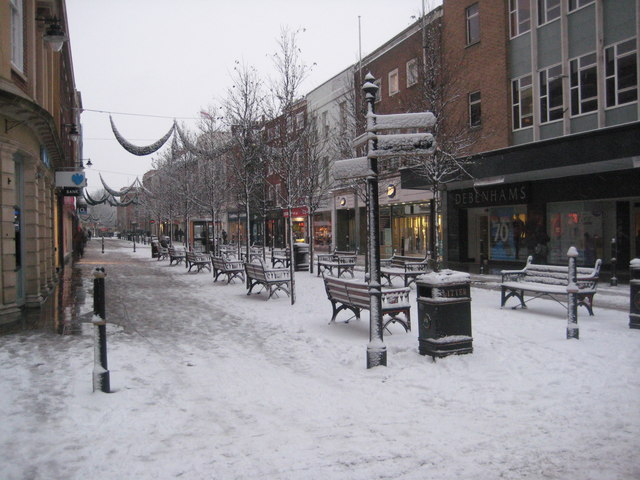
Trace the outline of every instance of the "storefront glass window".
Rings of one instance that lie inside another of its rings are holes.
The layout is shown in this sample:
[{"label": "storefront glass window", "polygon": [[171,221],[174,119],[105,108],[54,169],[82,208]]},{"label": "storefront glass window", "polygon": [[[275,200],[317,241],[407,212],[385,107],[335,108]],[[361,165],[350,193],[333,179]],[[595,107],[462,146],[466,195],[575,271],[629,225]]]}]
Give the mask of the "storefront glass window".
[{"label": "storefront glass window", "polygon": [[394,206],[392,209],[392,243],[396,253],[403,255],[424,255],[428,247],[429,216],[424,212],[428,212],[428,204],[415,204],[413,205],[406,205]]},{"label": "storefront glass window", "polygon": [[548,230],[550,238],[549,249],[549,263],[562,264],[567,263],[567,250],[574,245],[579,251],[578,264],[582,265],[593,266],[596,259],[605,257],[604,249],[605,245],[604,238],[612,237],[615,230],[615,224],[608,225],[606,220],[615,221],[615,202],[599,202],[574,202],[558,204],[549,204],[548,209]]},{"label": "storefront glass window", "polygon": [[525,227],[527,223],[526,207],[522,206],[509,206],[503,207],[491,208],[489,212],[489,231],[490,259],[495,260],[516,261],[527,257],[527,231]]}]

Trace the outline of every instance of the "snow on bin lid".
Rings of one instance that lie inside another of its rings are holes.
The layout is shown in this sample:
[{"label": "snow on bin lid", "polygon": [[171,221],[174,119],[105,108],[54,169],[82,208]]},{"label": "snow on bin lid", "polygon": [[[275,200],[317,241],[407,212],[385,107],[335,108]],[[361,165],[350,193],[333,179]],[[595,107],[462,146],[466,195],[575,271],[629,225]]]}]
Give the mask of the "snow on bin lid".
[{"label": "snow on bin lid", "polygon": [[471,279],[470,274],[462,272],[446,269],[437,272],[433,272],[421,275],[417,277],[417,280],[423,282],[433,285],[441,285],[465,283],[469,283]]}]

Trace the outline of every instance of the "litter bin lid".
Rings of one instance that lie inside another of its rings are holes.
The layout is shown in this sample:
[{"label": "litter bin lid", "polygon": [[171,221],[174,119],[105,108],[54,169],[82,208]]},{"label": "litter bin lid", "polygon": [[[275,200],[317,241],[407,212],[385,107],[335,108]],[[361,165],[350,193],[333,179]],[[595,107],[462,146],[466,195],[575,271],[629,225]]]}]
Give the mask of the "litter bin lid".
[{"label": "litter bin lid", "polygon": [[308,243],[298,242],[296,243],[294,243],[294,248],[299,247],[309,247],[309,245]]},{"label": "litter bin lid", "polygon": [[471,277],[469,273],[445,269],[440,271],[427,273],[417,277],[416,283],[423,284],[433,287],[457,284],[467,284],[471,282]]}]

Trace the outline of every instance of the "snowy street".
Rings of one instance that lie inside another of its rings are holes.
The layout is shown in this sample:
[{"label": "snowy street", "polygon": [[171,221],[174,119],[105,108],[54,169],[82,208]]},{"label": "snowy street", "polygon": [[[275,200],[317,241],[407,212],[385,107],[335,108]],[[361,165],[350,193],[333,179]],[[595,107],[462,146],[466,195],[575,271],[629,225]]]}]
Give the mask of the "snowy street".
[{"label": "snowy street", "polygon": [[306,272],[296,272],[296,305],[283,295],[265,302],[265,294],[247,296],[243,282],[213,282],[211,272],[196,273],[151,258],[150,247],[116,239],[106,239],[104,255],[98,239],[91,240],[79,265],[85,272],[87,295],[80,313],[90,322],[93,267],[104,265],[106,273],[109,369],[113,394],[92,393],[93,325],[85,322],[77,335],[30,331],[0,336],[0,416],[0,462],[4,479],[320,479],[639,479],[640,418],[639,331],[628,329],[628,285],[619,285],[617,296],[603,287],[595,297],[593,318],[579,308],[580,340],[566,340],[566,311],[553,301],[537,300],[526,310],[500,309],[499,290],[472,287],[473,354],[433,360],[418,354],[418,311],[414,288],[411,293],[412,332],[393,324],[392,335],[385,334],[389,366],[367,370],[368,314],[364,311],[362,320],[328,325],[332,311],[321,279]]}]

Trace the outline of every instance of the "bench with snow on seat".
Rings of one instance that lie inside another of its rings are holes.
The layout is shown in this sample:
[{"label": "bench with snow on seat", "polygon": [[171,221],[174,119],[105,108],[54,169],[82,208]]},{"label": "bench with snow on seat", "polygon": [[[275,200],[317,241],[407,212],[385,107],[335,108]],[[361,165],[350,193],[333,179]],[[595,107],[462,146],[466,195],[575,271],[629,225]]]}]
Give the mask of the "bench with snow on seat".
[{"label": "bench with snow on seat", "polygon": [[[370,297],[368,285],[362,281],[343,279],[323,275],[327,296],[332,305],[333,313],[329,324],[335,322],[338,313],[343,310],[351,310],[359,321],[361,310],[370,310]],[[411,330],[409,288],[405,287],[397,288],[382,288],[381,316],[389,315],[389,319],[382,324],[386,330],[389,323],[398,323],[402,325],[407,333]],[[403,314],[405,318],[398,318],[398,314]],[[348,323],[351,317],[343,323]]]},{"label": "bench with snow on seat", "polygon": [[157,248],[157,260],[164,260],[168,258],[169,256],[169,251],[168,247],[164,247],[158,243]]},{"label": "bench with snow on seat", "polygon": [[[503,270],[501,286],[501,309],[510,298],[515,297],[520,300],[520,304],[511,308],[527,308],[527,303],[538,298],[547,297],[568,308],[568,294],[567,287],[569,283],[569,269],[565,266],[542,265],[532,263],[533,258],[529,255],[525,267],[521,270]],[[584,306],[593,317],[593,298],[596,292],[598,279],[602,261],[597,259],[594,267],[577,267],[577,298],[578,306]],[[526,294],[529,298],[525,299]]]},{"label": "bench with snow on seat", "polygon": [[290,260],[291,256],[289,248],[273,248],[271,251],[271,263],[274,268],[278,265],[285,267],[290,267]]},{"label": "bench with snow on seat", "polygon": [[417,257],[397,255],[394,253],[389,259],[380,259],[381,269],[380,273],[382,279],[386,279],[390,286],[393,277],[401,278],[405,287],[407,287],[416,280],[418,276],[428,273],[429,271],[430,252],[427,251],[424,257]]},{"label": "bench with snow on seat", "polygon": [[358,251],[344,251],[334,250],[334,252],[329,254],[317,254],[317,277],[323,272],[328,270],[331,275],[334,275],[334,268],[337,272],[336,277],[340,278],[343,273],[349,273],[353,279],[354,275],[354,270],[357,260]]},{"label": "bench with snow on seat", "polygon": [[290,271],[289,268],[265,268],[263,261],[259,258],[250,263],[244,263],[245,271],[249,285],[247,295],[251,294],[253,289],[257,284],[267,289],[268,294],[267,301],[278,291],[283,291],[290,297],[291,281]]},{"label": "bench with snow on seat", "polygon": [[206,268],[211,272],[211,260],[207,255],[200,253],[192,252],[190,251],[186,253],[185,264],[189,272],[195,267],[198,273],[203,269]]},{"label": "bench with snow on seat", "polygon": [[167,248],[168,257],[170,261],[170,266],[173,265],[173,261],[177,265],[184,261],[186,258],[186,251],[183,249],[177,249],[172,246]]},{"label": "bench with snow on seat", "polygon": [[216,282],[220,275],[227,275],[227,284],[229,284],[233,278],[239,278],[244,281],[244,262],[236,259],[230,258],[226,256],[213,256],[212,254],[211,259],[213,270],[214,282]]}]

